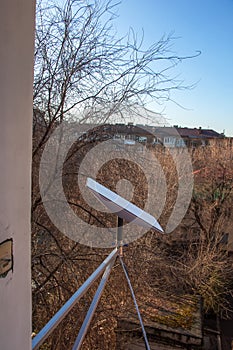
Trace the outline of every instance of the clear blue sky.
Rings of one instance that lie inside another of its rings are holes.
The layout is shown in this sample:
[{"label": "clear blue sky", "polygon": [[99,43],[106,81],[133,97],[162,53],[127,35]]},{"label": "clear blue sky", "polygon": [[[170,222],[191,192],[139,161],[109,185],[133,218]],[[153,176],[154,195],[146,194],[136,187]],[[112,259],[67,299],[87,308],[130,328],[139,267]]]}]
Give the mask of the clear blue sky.
[{"label": "clear blue sky", "polygon": [[197,58],[187,61],[179,66],[179,72],[187,84],[198,82],[194,90],[177,91],[172,96],[178,103],[187,108],[187,110],[181,108],[170,102],[166,103],[164,113],[171,125],[177,124],[181,126],[210,128],[222,133],[224,129],[227,136],[233,136],[233,0],[122,0],[119,10],[119,17],[117,21],[117,28],[121,33],[125,33],[131,25],[139,35],[144,28],[145,45],[150,45],[161,37],[174,31],[174,36],[178,37],[174,44],[173,49],[178,55],[193,55],[198,49],[203,53]]}]

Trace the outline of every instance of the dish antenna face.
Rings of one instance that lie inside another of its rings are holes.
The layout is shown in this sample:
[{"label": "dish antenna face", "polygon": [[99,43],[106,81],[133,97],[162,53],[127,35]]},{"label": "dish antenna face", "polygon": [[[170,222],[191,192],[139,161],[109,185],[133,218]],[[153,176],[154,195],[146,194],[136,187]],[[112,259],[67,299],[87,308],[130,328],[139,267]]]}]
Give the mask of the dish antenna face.
[{"label": "dish antenna face", "polygon": [[126,222],[135,224],[149,229],[153,229],[161,233],[164,233],[163,229],[155,218],[151,215],[138,207],[104,186],[100,184],[91,178],[87,178],[86,186],[92,191],[99,201],[107,207],[111,213],[115,213],[118,217],[125,220]]}]

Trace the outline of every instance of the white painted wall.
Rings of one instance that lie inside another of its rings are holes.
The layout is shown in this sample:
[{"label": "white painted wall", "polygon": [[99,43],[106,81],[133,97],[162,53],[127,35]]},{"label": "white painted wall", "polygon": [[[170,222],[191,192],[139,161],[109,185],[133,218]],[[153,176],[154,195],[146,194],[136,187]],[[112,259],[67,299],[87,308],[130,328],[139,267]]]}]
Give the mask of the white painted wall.
[{"label": "white painted wall", "polygon": [[31,144],[32,102],[33,60],[34,26],[35,0],[0,0],[0,242],[8,238],[13,238],[14,270],[5,277],[0,279],[0,350],[7,350],[19,349],[24,350],[31,349],[31,297],[30,274],[30,188]]}]

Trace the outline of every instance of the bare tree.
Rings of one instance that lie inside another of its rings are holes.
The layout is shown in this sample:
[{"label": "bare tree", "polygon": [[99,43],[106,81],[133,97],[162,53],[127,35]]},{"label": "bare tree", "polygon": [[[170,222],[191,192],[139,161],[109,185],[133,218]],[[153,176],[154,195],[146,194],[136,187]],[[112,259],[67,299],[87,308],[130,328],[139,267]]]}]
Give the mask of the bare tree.
[{"label": "bare tree", "polygon": [[47,138],[49,132],[55,123],[61,123],[64,119],[73,118],[81,122],[105,122],[112,116],[122,116],[130,106],[137,104],[143,105],[150,98],[157,102],[168,100],[173,89],[180,89],[184,88],[183,82],[175,78],[175,72],[171,70],[178,64],[190,57],[181,57],[171,53],[172,35],[165,36],[148,48],[144,48],[143,39],[137,37],[132,28],[125,37],[118,38],[113,26],[118,4],[113,1],[97,0],[91,2],[86,0],[67,0],[63,3],[54,1],[39,0],[37,6],[37,17],[35,51],[34,106],[35,111],[40,111],[40,115],[46,126],[46,131],[34,148],[33,154],[35,154]]}]

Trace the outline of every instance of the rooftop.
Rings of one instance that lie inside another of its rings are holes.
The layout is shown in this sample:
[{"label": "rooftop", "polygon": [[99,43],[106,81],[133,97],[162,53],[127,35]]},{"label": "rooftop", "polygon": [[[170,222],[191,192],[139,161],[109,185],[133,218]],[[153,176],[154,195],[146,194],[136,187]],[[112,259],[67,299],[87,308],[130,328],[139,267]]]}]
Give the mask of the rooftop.
[{"label": "rooftop", "polygon": [[[168,347],[164,347],[164,349],[174,349],[178,347],[181,349],[186,349],[186,345],[192,346],[193,349],[201,347],[202,339],[202,328],[201,305],[200,298],[188,295],[184,296],[174,296],[167,299],[156,298],[154,294],[141,295],[138,296],[138,303],[148,337],[151,344],[158,343],[167,344]],[[118,326],[118,331],[120,334],[122,329],[132,341],[131,345],[135,344],[135,349],[139,349],[141,333],[139,322],[135,311],[129,308],[126,313],[124,307],[124,313],[119,317]]]}]

